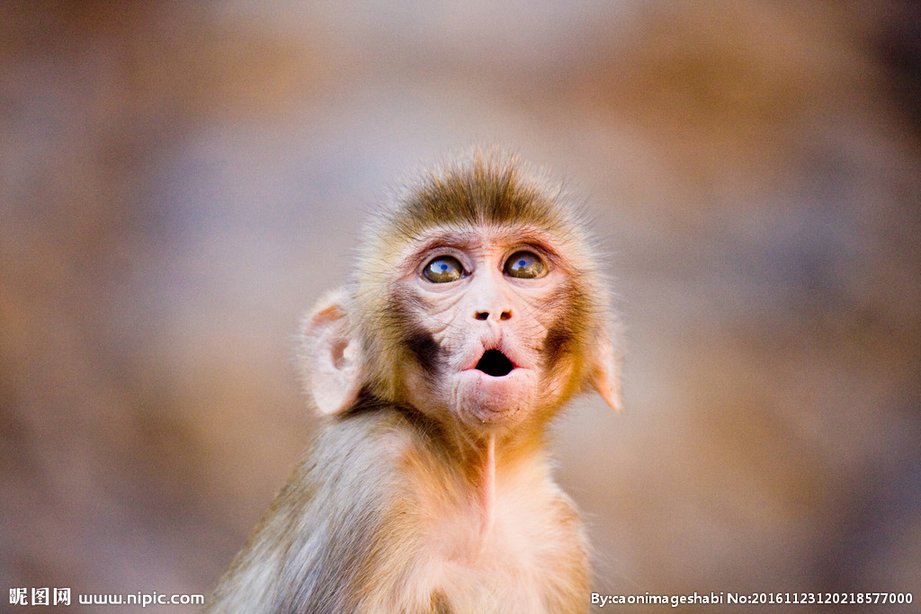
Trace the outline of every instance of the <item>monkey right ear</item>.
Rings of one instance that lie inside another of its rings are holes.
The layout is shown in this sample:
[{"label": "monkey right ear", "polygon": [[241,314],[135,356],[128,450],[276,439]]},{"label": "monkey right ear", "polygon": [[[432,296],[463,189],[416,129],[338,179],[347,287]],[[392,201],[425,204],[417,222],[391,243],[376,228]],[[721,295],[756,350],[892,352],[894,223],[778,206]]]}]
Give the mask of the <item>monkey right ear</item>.
[{"label": "monkey right ear", "polygon": [[590,377],[591,384],[607,404],[618,413],[623,412],[623,403],[621,387],[621,364],[622,358],[619,350],[615,349],[615,345],[609,330],[603,328],[595,341],[594,353]]},{"label": "monkey right ear", "polygon": [[333,415],[343,413],[352,407],[357,399],[363,382],[362,353],[346,308],[348,295],[344,289],[338,289],[328,293],[320,299],[305,319],[302,328],[303,339],[302,348],[302,371],[307,389],[313,398],[321,415]]}]

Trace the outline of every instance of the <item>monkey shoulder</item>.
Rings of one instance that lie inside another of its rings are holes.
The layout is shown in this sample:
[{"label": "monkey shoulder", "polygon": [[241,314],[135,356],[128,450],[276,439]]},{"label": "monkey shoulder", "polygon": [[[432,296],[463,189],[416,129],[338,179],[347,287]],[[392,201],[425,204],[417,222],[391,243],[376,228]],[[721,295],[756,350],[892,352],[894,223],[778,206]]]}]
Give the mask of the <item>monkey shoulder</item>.
[{"label": "monkey shoulder", "polygon": [[361,595],[381,593],[373,587],[388,576],[380,571],[400,557],[397,523],[400,482],[397,478],[396,460],[410,443],[400,428],[402,417],[384,408],[379,411],[364,411],[330,420],[319,429],[307,455],[295,469],[294,474],[278,495],[251,539],[219,586],[211,607],[214,612],[237,611],[303,611],[334,612],[375,610],[359,601]]},{"label": "monkey shoulder", "polygon": [[361,490],[372,494],[386,492],[399,487],[399,474],[402,468],[402,459],[419,445],[413,436],[411,429],[406,428],[408,419],[395,408],[386,406],[334,418],[322,428],[303,466],[309,482],[326,482],[330,486],[338,486],[356,479],[367,478],[363,483],[368,487]]}]

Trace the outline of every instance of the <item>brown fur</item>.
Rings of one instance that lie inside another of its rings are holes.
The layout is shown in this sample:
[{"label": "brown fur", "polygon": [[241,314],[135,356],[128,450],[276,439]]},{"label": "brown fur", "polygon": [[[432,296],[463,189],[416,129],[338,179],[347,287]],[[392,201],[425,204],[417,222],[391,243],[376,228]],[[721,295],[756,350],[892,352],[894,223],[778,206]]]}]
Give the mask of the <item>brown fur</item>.
[{"label": "brown fur", "polygon": [[[475,155],[471,162],[427,175],[378,220],[363,248],[362,264],[345,292],[326,296],[306,322],[305,360],[312,365],[304,375],[321,411],[331,415],[302,463],[219,584],[208,609],[221,612],[584,612],[589,600],[587,549],[576,510],[552,480],[543,450],[544,425],[572,395],[591,383],[608,386],[606,399],[616,398],[616,357],[596,357],[598,348],[605,349],[607,304],[590,255],[591,246],[572,211],[559,202],[562,192],[530,178],[513,159]],[[555,292],[532,285],[533,303],[521,302],[501,325],[518,327],[511,337],[541,358],[532,370],[555,383],[535,392],[533,408],[510,405],[508,422],[491,428],[462,420],[440,395],[452,370],[443,344],[486,332],[487,323],[458,316],[456,325],[467,327],[437,339],[430,324],[438,299],[416,284],[420,259],[434,248],[466,249],[488,235],[509,244],[541,245],[561,281]],[[318,387],[329,391],[330,377],[343,384],[330,394],[316,395]],[[331,365],[321,359],[326,346],[335,348]]]},{"label": "brown fur", "polygon": [[475,153],[471,163],[447,167],[441,172],[430,173],[401,200],[399,208],[391,215],[385,224],[401,234],[404,240],[411,240],[429,228],[456,225],[461,226],[500,225],[510,223],[529,225],[552,230],[564,228],[571,224],[556,201],[557,194],[549,193],[544,186],[539,186],[521,172],[521,164],[514,158],[504,157],[495,153],[489,154]]}]

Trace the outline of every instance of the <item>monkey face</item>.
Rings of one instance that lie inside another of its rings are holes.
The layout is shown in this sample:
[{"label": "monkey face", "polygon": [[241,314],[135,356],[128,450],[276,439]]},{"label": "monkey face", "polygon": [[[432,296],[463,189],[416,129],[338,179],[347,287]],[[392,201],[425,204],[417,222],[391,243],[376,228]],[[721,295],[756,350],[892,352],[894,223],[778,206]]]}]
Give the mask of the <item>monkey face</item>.
[{"label": "monkey face", "polygon": [[410,356],[404,367],[409,402],[423,412],[447,412],[476,428],[512,426],[558,406],[570,392],[579,361],[571,360],[578,339],[568,322],[585,321],[584,307],[571,265],[557,248],[561,242],[534,228],[518,226],[440,229],[421,238],[404,260],[407,266],[391,289],[390,308],[400,315],[392,321],[402,323],[401,338]]},{"label": "monkey face", "polygon": [[601,282],[588,232],[576,212],[561,200],[562,189],[520,172],[515,160],[486,160],[476,154],[471,161],[424,177],[377,217],[360,249],[358,263],[347,285],[322,297],[305,320],[302,338],[303,378],[320,413],[330,415],[348,412],[364,392],[383,401],[410,407],[444,423],[465,425],[478,430],[507,428],[528,421],[540,427],[572,394],[592,385],[615,410],[620,407],[620,351],[612,342],[605,287]]}]

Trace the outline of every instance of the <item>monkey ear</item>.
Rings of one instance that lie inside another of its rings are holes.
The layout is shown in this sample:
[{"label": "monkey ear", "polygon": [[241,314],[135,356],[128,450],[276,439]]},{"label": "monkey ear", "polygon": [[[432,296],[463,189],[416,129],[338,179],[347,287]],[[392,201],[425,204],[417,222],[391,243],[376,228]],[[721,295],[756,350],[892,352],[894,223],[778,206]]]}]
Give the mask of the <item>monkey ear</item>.
[{"label": "monkey ear", "polygon": [[323,296],[306,317],[302,326],[302,372],[308,392],[312,395],[320,414],[325,415],[340,414],[351,408],[357,399],[363,382],[362,355],[359,342],[354,333],[347,309],[347,295],[344,289],[338,289]]},{"label": "monkey ear", "polygon": [[621,385],[621,366],[622,358],[621,353],[615,346],[609,331],[605,327],[599,334],[595,342],[593,361],[589,379],[594,388],[609,406],[618,413],[623,412],[623,403]]}]

